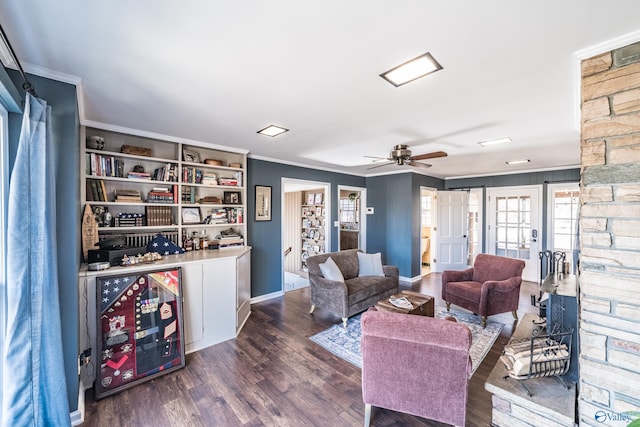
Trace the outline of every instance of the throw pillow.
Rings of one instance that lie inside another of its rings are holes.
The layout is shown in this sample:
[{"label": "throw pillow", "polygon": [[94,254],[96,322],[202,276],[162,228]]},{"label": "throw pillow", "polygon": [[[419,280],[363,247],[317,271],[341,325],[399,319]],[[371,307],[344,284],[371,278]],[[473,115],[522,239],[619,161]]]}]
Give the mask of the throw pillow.
[{"label": "throw pillow", "polygon": [[327,280],[338,281],[344,281],[343,275],[339,268],[333,259],[330,257],[323,263],[319,264],[319,267],[323,275]]},{"label": "throw pillow", "polygon": [[381,260],[381,253],[368,254],[357,252],[359,267],[359,277],[368,276],[385,276]]}]

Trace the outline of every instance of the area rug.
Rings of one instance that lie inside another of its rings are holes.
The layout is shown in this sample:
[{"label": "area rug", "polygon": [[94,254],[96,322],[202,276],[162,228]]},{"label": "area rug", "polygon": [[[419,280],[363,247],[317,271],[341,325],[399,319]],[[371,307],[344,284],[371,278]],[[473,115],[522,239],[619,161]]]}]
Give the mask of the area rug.
[{"label": "area rug", "polygon": [[[361,337],[360,314],[348,319],[347,328],[343,328],[341,323],[332,326],[326,330],[310,337],[310,339],[337,356],[360,368],[362,367],[362,358],[360,345]],[[436,307],[436,317],[441,318],[452,316],[456,318],[457,322],[462,323],[469,327],[472,333],[472,343],[470,353],[472,363],[471,377],[493,345],[504,325],[498,322],[488,320],[486,328],[482,329],[480,317],[468,313],[464,313],[452,310],[448,313],[444,307]]]}]

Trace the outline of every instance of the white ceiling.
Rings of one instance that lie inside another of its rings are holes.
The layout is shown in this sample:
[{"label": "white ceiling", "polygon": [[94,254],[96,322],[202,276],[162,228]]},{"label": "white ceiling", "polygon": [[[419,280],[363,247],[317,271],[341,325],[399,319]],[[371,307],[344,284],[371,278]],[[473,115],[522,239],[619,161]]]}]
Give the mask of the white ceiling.
[{"label": "white ceiling", "polygon": [[[0,21],[26,70],[44,76],[67,75],[81,80],[81,121],[249,150],[250,156],[363,175],[393,172],[403,168],[394,165],[370,170],[371,162],[364,155],[386,157],[394,144],[408,144],[414,155],[444,149],[450,156],[428,161],[434,166],[423,173],[442,178],[579,166],[579,133],[577,117],[577,52],[605,43],[640,40],[640,2],[633,0],[446,1],[410,0],[375,2],[364,0],[181,1],[155,0],[82,2],[69,0],[7,0],[0,2]],[[445,69],[396,89],[378,74],[429,50]],[[273,139],[255,133],[272,123],[292,130]],[[476,142],[509,136],[514,143],[483,149]],[[529,158],[530,164],[508,167],[504,161]]]}]

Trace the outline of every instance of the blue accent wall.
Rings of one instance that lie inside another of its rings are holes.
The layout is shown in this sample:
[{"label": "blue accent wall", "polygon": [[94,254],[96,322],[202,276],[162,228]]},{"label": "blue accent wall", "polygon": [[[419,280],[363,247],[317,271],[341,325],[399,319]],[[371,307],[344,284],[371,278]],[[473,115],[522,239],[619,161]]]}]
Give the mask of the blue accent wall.
[{"label": "blue accent wall", "polygon": [[[252,265],[251,269],[252,285],[251,296],[255,297],[281,291],[283,282],[281,213],[282,197],[282,178],[286,178],[331,183],[331,221],[338,219],[338,185],[365,187],[365,178],[353,175],[343,174],[249,158],[247,169],[248,180],[247,185],[247,222],[248,243],[252,248]],[[272,186],[272,220],[255,222],[255,185]],[[331,251],[338,251],[338,229],[331,224]]]},{"label": "blue accent wall", "polygon": [[[52,108],[52,141],[56,158],[56,184],[57,206],[56,212],[58,247],[58,273],[63,349],[64,353],[61,358],[63,362],[66,378],[69,407],[72,412],[78,410],[78,400],[79,384],[77,367],[79,350],[78,345],[78,327],[79,323],[78,310],[78,274],[80,262],[80,222],[79,172],[80,166],[78,145],[79,141],[79,123],[76,90],[76,86],[36,76],[28,76],[41,99],[45,99]],[[22,118],[22,114],[10,113],[9,122],[9,164],[13,165],[19,140]],[[8,70],[15,86],[21,88],[22,82],[20,75],[12,70]],[[25,93],[20,89],[23,101]]]}]

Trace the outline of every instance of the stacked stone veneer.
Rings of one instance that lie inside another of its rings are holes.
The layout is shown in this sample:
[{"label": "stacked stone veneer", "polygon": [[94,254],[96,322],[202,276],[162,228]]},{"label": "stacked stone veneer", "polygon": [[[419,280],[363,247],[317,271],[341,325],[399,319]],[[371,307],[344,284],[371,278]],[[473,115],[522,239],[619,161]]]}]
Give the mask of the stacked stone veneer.
[{"label": "stacked stone veneer", "polygon": [[629,411],[640,411],[640,42],[583,61],[581,65],[582,79],[582,162],[580,233],[580,313],[579,336],[580,343],[578,416],[580,425],[597,426],[626,426],[630,421],[627,417]]}]

